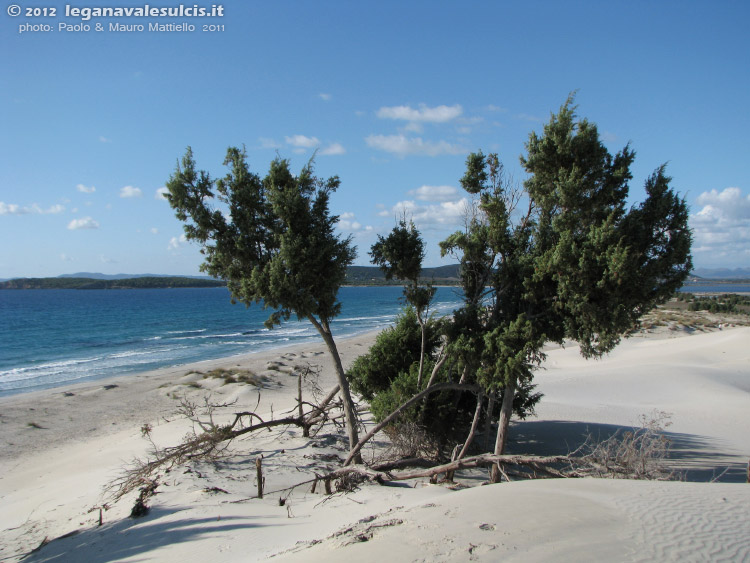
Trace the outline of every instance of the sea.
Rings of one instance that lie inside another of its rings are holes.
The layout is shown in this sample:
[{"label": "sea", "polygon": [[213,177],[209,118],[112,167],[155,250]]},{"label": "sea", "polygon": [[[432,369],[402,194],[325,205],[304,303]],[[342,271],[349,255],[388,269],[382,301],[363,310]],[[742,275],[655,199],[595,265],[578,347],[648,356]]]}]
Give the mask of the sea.
[{"label": "sea", "polygon": [[[270,312],[259,305],[232,304],[227,288],[186,288],[180,289],[66,290],[0,290],[0,397],[118,375],[126,375],[162,368],[262,351],[300,343],[319,341],[320,337],[309,321],[293,318],[270,331],[263,325]],[[335,338],[343,338],[391,326],[403,307],[402,288],[398,286],[342,287],[338,296],[342,306],[341,314],[330,324]],[[461,306],[461,289],[454,287],[438,287],[431,311],[440,316],[448,315]],[[683,287],[682,291],[717,293],[748,292],[750,286],[742,284],[694,284]]]},{"label": "sea", "polygon": [[[162,368],[256,352],[296,344],[322,340],[308,320],[297,321],[294,316],[279,327],[266,330],[264,323],[271,311],[257,305],[232,304],[228,289],[214,288],[90,290],[0,290],[0,397],[118,375],[126,375]],[[379,287],[342,287],[337,295],[342,305],[341,313],[330,325],[335,338],[343,338],[391,326],[404,305],[401,286]],[[450,314],[461,305],[460,288],[438,287],[431,311],[440,316]]]}]

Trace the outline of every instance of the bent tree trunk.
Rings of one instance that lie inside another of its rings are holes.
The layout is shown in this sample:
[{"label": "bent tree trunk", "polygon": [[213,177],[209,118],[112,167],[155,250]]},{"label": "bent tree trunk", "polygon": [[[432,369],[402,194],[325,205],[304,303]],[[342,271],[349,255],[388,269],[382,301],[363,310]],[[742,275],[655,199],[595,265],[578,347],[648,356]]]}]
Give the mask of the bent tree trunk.
[{"label": "bent tree trunk", "polygon": [[[499,417],[497,435],[495,445],[494,454],[499,456],[503,454],[507,438],[510,418],[511,418],[513,402],[517,385],[517,375],[512,375],[504,390],[502,403]],[[496,464],[492,466],[491,479],[491,483],[499,483],[501,476],[500,467]]]},{"label": "bent tree trunk", "polygon": [[[337,376],[340,389],[343,405],[350,450],[351,453],[357,445],[359,441],[357,429],[357,420],[349,386],[337,348],[329,327],[325,320],[321,323],[311,315],[308,318],[316,328],[326,344],[333,361]],[[356,464],[361,462],[361,455],[357,453],[354,460]]]},{"label": "bent tree trunk", "polygon": [[396,419],[403,411],[413,404],[422,399],[431,393],[443,390],[454,389],[469,391],[477,393],[481,393],[481,388],[476,385],[446,382],[436,384],[416,394],[392,412],[371,430],[365,436],[350,453],[343,465],[347,466],[355,460],[355,455],[358,456],[361,449],[373,436],[392,421]]},{"label": "bent tree trunk", "polygon": [[417,316],[418,322],[420,326],[421,332],[421,343],[419,364],[417,384],[417,389],[421,389],[421,385],[423,374],[425,353],[426,343],[426,329],[425,324],[423,320],[419,311],[417,311]]}]

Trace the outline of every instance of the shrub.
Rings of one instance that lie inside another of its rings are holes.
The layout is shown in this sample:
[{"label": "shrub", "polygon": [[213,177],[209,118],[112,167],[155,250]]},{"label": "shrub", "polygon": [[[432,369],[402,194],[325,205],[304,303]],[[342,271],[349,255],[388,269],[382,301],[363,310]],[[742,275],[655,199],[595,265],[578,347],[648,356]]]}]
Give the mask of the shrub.
[{"label": "shrub", "polygon": [[[368,353],[356,359],[347,373],[352,389],[368,401],[372,401],[376,394],[389,388],[392,382],[402,373],[408,372],[414,362],[418,364],[421,346],[421,330],[413,307],[406,307],[398,317],[394,326],[387,328],[380,333]],[[440,321],[431,319],[426,322],[427,335],[426,358],[432,358],[440,342]]]}]

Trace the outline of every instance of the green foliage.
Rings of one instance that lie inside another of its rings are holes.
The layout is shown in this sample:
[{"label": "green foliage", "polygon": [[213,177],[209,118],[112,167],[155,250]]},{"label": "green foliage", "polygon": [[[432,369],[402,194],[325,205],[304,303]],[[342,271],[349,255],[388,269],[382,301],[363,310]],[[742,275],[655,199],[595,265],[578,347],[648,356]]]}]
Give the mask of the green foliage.
[{"label": "green foliage", "polygon": [[420,285],[419,281],[422,268],[422,262],[425,256],[424,243],[413,222],[408,223],[402,218],[387,237],[378,236],[378,240],[371,248],[370,255],[373,263],[379,266],[388,281],[394,278],[409,282],[404,288],[404,296],[407,302],[415,308],[418,320],[422,320],[424,314],[428,309],[436,290],[431,284]]},{"label": "green foliage", "polygon": [[378,236],[378,240],[371,248],[370,254],[373,263],[379,266],[389,280],[395,278],[402,280],[418,280],[422,267],[422,262],[425,255],[424,244],[412,221],[408,225],[405,219],[401,219],[398,224],[387,237]]},{"label": "green foliage", "polygon": [[[349,238],[341,239],[333,232],[337,217],[329,214],[329,195],[339,187],[339,179],[334,177],[324,180],[315,177],[310,163],[296,177],[289,171],[289,161],[278,158],[273,161],[266,176],[262,179],[248,170],[245,151],[233,147],[228,149],[224,163],[230,171],[214,182],[205,171],[198,172],[190,147],[167,184],[167,198],[179,219],[184,221],[186,237],[201,244],[205,260],[201,268],[215,277],[225,279],[235,300],[248,304],[262,302],[264,306],[275,309],[265,324],[270,327],[295,314],[299,319],[314,316],[325,326],[341,311],[336,295],[356,254]],[[213,206],[214,202],[224,206],[227,212]]]},{"label": "green foliage", "polygon": [[[448,389],[430,394],[424,402],[419,402],[406,409],[392,425],[396,430],[405,424],[409,426],[418,425],[430,439],[440,446],[444,445],[450,440],[462,440],[465,436],[465,430],[471,422],[477,397],[470,393],[457,393]],[[379,392],[371,402],[371,410],[376,420],[382,420],[397,408],[419,392],[418,379],[418,367],[415,362],[408,372],[401,372],[384,391]]]},{"label": "green foliage", "polygon": [[330,328],[330,321],[339,314],[341,306],[337,299],[338,290],[346,278],[346,270],[357,255],[349,237],[341,240],[334,230],[338,217],[330,214],[329,199],[340,183],[337,176],[322,180],[314,176],[311,162],[296,176],[289,171],[289,161],[277,158],[271,162],[269,171],[263,179],[248,170],[245,151],[230,146],[224,162],[229,171],[223,178],[213,181],[205,171],[197,172],[190,147],[167,184],[167,199],[184,226],[187,239],[200,243],[205,260],[200,269],[226,281],[234,300],[249,304],[262,302],[264,307],[274,309],[264,324],[270,328],[293,315],[311,322],[324,340],[333,359],[342,397],[350,448],[354,448],[358,441],[356,415],[348,384]]},{"label": "green foliage", "polygon": [[408,282],[403,291],[406,302],[413,306],[422,332],[421,338],[417,385],[421,387],[423,376],[426,353],[426,333],[425,318],[428,313],[430,304],[437,289],[430,283],[420,285],[419,278],[425,253],[423,241],[413,222],[406,223],[406,219],[402,218],[386,239],[378,235],[378,240],[371,248],[370,254],[372,258],[372,262],[380,266],[387,279],[395,277]]},{"label": "green foliage", "polygon": [[714,313],[750,314],[750,297],[734,294],[724,294],[716,296],[703,296],[699,297],[687,294],[691,296],[689,307],[689,311],[706,311]]},{"label": "green foliage", "polygon": [[[394,326],[387,328],[379,333],[368,353],[357,358],[350,367],[347,375],[354,390],[368,401],[372,401],[377,394],[389,388],[392,382],[402,373],[408,373],[414,363],[418,365],[421,345],[421,329],[413,307],[406,307],[397,318]],[[426,356],[432,356],[440,343],[440,321],[431,320],[426,323]]]},{"label": "green foliage", "polygon": [[577,340],[584,357],[597,357],[611,350],[644,313],[673,295],[692,269],[690,253],[691,237],[686,203],[674,193],[661,165],[646,182],[647,200],[628,210],[626,206],[634,152],[627,146],[612,156],[600,140],[596,125],[576,116],[572,95],[538,135],[531,132],[521,162],[529,176],[521,191],[506,181],[497,155],[470,154],[461,184],[479,202],[464,232],[457,232],[440,244],[442,252],[460,257],[466,305],[454,314],[454,327],[448,331],[451,351],[467,366],[470,379],[480,382],[488,391],[510,388],[527,395],[534,369],[545,359],[542,348],[546,341]]}]

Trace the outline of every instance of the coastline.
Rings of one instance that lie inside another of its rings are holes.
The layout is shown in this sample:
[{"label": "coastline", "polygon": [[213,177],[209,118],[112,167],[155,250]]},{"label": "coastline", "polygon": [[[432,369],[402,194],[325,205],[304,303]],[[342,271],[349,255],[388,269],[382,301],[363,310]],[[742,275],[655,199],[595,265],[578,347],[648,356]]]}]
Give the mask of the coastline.
[{"label": "coastline", "polygon": [[[135,374],[125,374],[0,397],[0,449],[3,461],[14,459],[28,450],[63,447],[67,442],[112,434],[125,427],[152,422],[174,414],[182,396],[208,393],[221,397],[251,390],[257,395],[257,388],[243,384],[226,384],[220,379],[204,379],[199,374],[185,375],[191,372],[207,372],[217,369],[234,369],[247,370],[268,378],[261,389],[262,394],[285,400],[291,386],[296,394],[296,377],[292,377],[284,370],[295,365],[317,367],[322,371],[318,385],[327,390],[337,384],[328,350],[321,338],[319,342],[290,344],[255,352],[167,367]],[[338,338],[336,342],[345,369],[356,357],[368,351],[379,331]],[[280,369],[268,369],[268,363],[279,364]],[[79,430],[74,435],[69,430],[71,424]],[[67,418],[67,424],[60,426],[59,421]]]},{"label": "coastline", "polygon": [[[323,342],[299,344],[256,353],[0,398],[0,503],[0,559],[16,561],[36,548],[24,561],[178,561],[210,558],[225,562],[263,560],[275,555],[281,561],[381,560],[391,553],[434,560],[535,561],[559,560],[560,552],[577,559],[628,553],[647,560],[659,553],[674,560],[687,544],[698,559],[715,558],[717,554],[750,555],[750,538],[742,535],[742,525],[750,519],[750,487],[737,482],[750,454],[750,439],[744,430],[750,423],[749,327],[684,330],[665,326],[627,338],[613,353],[599,361],[584,361],[573,344],[549,350],[547,361],[535,380],[544,396],[535,417],[511,423],[511,447],[522,453],[548,454],[572,444],[585,431],[632,427],[639,415],[659,408],[672,414],[669,436],[677,442],[676,463],[690,470],[693,483],[626,482],[608,479],[554,480],[508,483],[478,488],[487,472],[475,470],[457,474],[457,485],[431,485],[427,479],[415,479],[393,488],[362,484],[355,492],[328,497],[298,484],[340,466],[347,449],[345,432],[333,425],[309,439],[294,427],[258,432],[232,443],[219,463],[193,461],[159,474],[157,495],[149,500],[152,510],[145,518],[128,518],[137,491],[114,503],[105,489],[132,459],[147,456],[151,444],[140,434],[143,424],[152,424],[151,438],[161,447],[177,445],[193,424],[176,414],[182,396],[196,402],[209,393],[213,401],[233,404],[226,414],[250,409],[269,419],[295,407],[298,379],[287,372],[305,363],[322,368],[318,383],[325,393],[336,383]],[[243,368],[267,378],[261,388],[206,378],[190,370],[209,371],[215,368]],[[368,348],[377,332],[337,340],[345,366]],[[268,495],[262,500],[256,498],[255,460],[261,457]],[[379,437],[363,454],[369,462],[388,447],[387,437]],[[731,465],[734,483],[705,483]],[[572,528],[567,520],[572,505],[582,516]],[[701,545],[690,544],[696,529],[701,529]],[[498,506],[526,507],[509,511],[497,510]],[[362,411],[367,428],[373,421]]]}]

